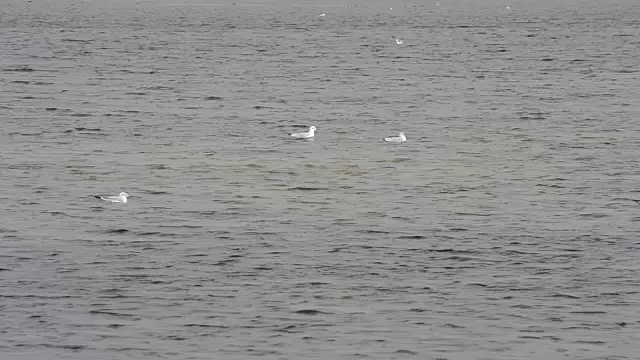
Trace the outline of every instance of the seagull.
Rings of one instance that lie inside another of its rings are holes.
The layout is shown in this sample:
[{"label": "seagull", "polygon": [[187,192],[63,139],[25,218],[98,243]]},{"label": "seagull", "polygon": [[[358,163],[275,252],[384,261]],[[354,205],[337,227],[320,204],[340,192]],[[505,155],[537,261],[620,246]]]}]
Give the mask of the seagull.
[{"label": "seagull", "polygon": [[127,197],[129,196],[126,192],[122,192],[117,196],[96,196],[94,197],[105,201],[117,203],[127,203]]},{"label": "seagull", "polygon": [[400,131],[399,136],[395,137],[390,137],[384,138],[384,141],[388,142],[401,143],[406,141],[406,137],[404,133]]},{"label": "seagull", "polygon": [[318,16],[323,17],[325,16],[325,13],[323,13]]},{"label": "seagull", "polygon": [[395,39],[397,44],[403,44],[403,40],[397,39],[398,38]]},{"label": "seagull", "polygon": [[297,138],[305,139],[309,138],[313,138],[315,130],[317,130],[315,126],[311,126],[308,132],[296,133],[290,134],[292,137]]}]

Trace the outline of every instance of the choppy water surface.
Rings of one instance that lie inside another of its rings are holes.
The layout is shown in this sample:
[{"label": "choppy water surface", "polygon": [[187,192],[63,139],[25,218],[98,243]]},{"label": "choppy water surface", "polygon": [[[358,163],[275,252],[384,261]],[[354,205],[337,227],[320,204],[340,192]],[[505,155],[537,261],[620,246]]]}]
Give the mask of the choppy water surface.
[{"label": "choppy water surface", "polygon": [[[514,2],[509,10],[499,1],[473,2],[332,2],[322,6],[312,2],[197,3],[10,0],[0,4],[0,345],[3,359],[244,359],[254,357],[269,359],[635,359],[640,349],[640,206],[629,199],[640,198],[639,7],[636,1]],[[116,195],[122,190],[132,195],[128,204],[110,204],[91,197],[97,194]],[[294,141],[287,136],[311,126],[319,127],[314,141]],[[406,132],[406,144],[386,144],[380,138]]]}]

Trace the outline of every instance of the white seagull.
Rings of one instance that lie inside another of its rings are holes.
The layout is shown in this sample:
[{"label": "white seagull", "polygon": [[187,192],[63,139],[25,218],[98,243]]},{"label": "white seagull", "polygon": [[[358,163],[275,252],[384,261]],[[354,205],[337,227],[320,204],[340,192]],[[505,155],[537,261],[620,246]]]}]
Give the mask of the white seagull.
[{"label": "white seagull", "polygon": [[384,141],[388,142],[401,143],[406,141],[406,137],[404,133],[400,131],[399,136],[395,137],[390,137],[384,138]]},{"label": "white seagull", "polygon": [[296,133],[290,134],[292,137],[297,138],[304,139],[313,138],[315,130],[317,130],[315,126],[311,126],[308,132]]},{"label": "white seagull", "polygon": [[318,16],[323,17],[325,16],[325,13],[323,13]]},{"label": "white seagull", "polygon": [[396,40],[396,44],[397,44],[400,45],[398,44],[403,44],[403,40],[401,40],[397,38],[394,40]]},{"label": "white seagull", "polygon": [[126,192],[122,192],[117,196],[95,196],[96,198],[101,199],[105,201],[117,203],[127,203],[127,197],[129,196]]}]

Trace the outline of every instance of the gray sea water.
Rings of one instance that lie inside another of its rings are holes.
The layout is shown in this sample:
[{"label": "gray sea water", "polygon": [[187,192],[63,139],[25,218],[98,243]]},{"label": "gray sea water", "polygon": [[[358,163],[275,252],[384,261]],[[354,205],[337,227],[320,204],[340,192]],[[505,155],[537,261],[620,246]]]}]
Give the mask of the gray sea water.
[{"label": "gray sea water", "polygon": [[[640,359],[640,206],[630,199],[640,198],[640,4],[636,1],[513,1],[508,9],[504,1],[289,1],[83,1],[3,0],[0,5],[0,359],[6,359],[590,359]],[[116,195],[122,190],[131,194],[128,204],[104,203],[93,195]],[[287,135],[313,125],[319,129],[314,140],[293,140]],[[407,143],[387,144],[380,138],[406,133]]]}]

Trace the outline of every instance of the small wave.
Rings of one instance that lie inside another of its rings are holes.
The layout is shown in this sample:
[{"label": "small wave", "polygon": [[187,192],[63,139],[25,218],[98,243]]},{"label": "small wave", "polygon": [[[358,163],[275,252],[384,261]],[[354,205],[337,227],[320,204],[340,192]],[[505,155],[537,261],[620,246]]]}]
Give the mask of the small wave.
[{"label": "small wave", "polygon": [[594,219],[605,218],[610,216],[609,214],[601,213],[582,213],[578,215],[578,216],[582,218],[589,218]]},{"label": "small wave", "polygon": [[443,327],[453,328],[457,329],[461,328],[465,328],[464,326],[452,324],[450,323],[446,323],[448,324],[444,324]]},{"label": "small wave", "polygon": [[27,348],[39,347],[52,348],[59,349],[76,350],[80,350],[85,349],[88,347],[85,345],[74,345],[54,344],[43,343],[39,344],[18,344],[14,346],[21,347],[29,347]]},{"label": "small wave", "polygon": [[195,214],[208,216],[212,216],[217,214],[218,212],[214,210],[195,211],[190,210],[188,211],[184,211],[185,214]]},{"label": "small wave", "polygon": [[536,184],[536,186],[541,187],[558,188],[565,188],[565,187],[560,185],[554,184]]},{"label": "small wave", "polygon": [[576,340],[576,343],[583,344],[600,345],[604,345],[608,343],[606,341],[592,340]]},{"label": "small wave", "polygon": [[288,190],[293,191],[324,191],[328,190],[327,188],[315,187],[307,187],[302,186],[298,187],[293,187],[288,189]]},{"label": "small wave", "polygon": [[79,298],[79,296],[61,295],[51,295],[47,296],[43,295],[30,295],[32,294],[26,295],[4,295],[0,294],[0,298],[27,299],[25,298],[34,299],[64,299]]},{"label": "small wave", "polygon": [[110,229],[104,232],[107,234],[123,234],[128,232],[131,230],[125,229]]},{"label": "small wave", "polygon": [[188,235],[184,234],[169,233],[153,231],[148,231],[146,232],[140,232],[135,234],[136,236],[141,237],[158,237],[167,238],[184,237],[188,237]]},{"label": "small wave", "polygon": [[66,42],[76,42],[87,43],[91,43],[94,41],[92,40],[76,39],[68,38],[64,38],[60,40]]},{"label": "small wave", "polygon": [[555,293],[557,294],[553,294],[552,297],[564,298],[573,299],[580,299],[581,297],[574,295],[569,294]]},{"label": "small wave", "polygon": [[149,190],[145,190],[144,193],[152,195],[164,195],[169,194],[169,192],[163,191]]},{"label": "small wave", "polygon": [[493,214],[472,213],[465,212],[456,212],[455,215],[466,216],[475,216],[486,217],[493,216]]},{"label": "small wave", "polygon": [[298,327],[297,325],[289,325],[282,328],[277,329],[273,330],[277,332],[296,333],[300,332],[302,331],[292,331],[292,329],[294,329]]},{"label": "small wave", "polygon": [[44,134],[44,132],[34,133],[24,133],[12,132],[7,135],[13,135],[30,136],[38,136]]},{"label": "small wave", "polygon": [[468,231],[468,229],[459,227],[451,227],[453,228],[448,228],[449,231],[455,232],[459,232]]},{"label": "small wave", "polygon": [[634,73],[638,72],[638,70],[631,68],[626,68],[622,69],[614,69],[610,70],[611,72],[616,73],[620,73],[625,74],[630,73]]},{"label": "small wave", "polygon": [[303,310],[298,310],[294,312],[298,314],[311,315],[329,314],[331,313],[320,311],[321,310],[310,309],[301,309]]},{"label": "small wave", "polygon": [[193,229],[197,229],[202,228],[205,226],[195,225],[189,225],[183,224],[185,225],[160,225],[157,227],[168,228],[178,228]]},{"label": "small wave", "polygon": [[467,250],[463,250],[448,248],[444,248],[446,249],[428,249],[428,251],[433,252],[451,253],[464,254],[468,254],[475,253],[475,251]]},{"label": "small wave", "polygon": [[331,283],[326,282],[312,281],[310,282],[299,283],[295,286],[301,287],[312,286],[316,286],[331,285]]},{"label": "small wave", "polygon": [[101,310],[92,310],[88,312],[90,313],[88,314],[97,315],[107,315],[117,317],[136,318],[137,320],[137,317],[131,314],[114,312],[113,311]]},{"label": "small wave", "polygon": [[357,232],[361,233],[374,234],[390,234],[391,232],[379,230],[364,229],[366,230],[358,230]]},{"label": "small wave", "polygon": [[66,213],[57,211],[52,211],[48,213],[51,215],[54,216],[70,216]]},{"label": "small wave", "polygon": [[193,327],[212,328],[219,328],[226,329],[230,327],[225,325],[206,324],[202,324],[192,323],[190,324],[186,324],[183,326],[188,327]]},{"label": "small wave", "polygon": [[30,72],[35,71],[34,69],[28,66],[24,65],[23,66],[9,67],[3,69],[3,71],[10,72]]},{"label": "small wave", "polygon": [[394,353],[403,354],[415,355],[419,354],[417,352],[405,349],[402,349],[398,350]]},{"label": "small wave", "polygon": [[162,86],[150,86],[148,87],[143,87],[140,89],[145,90],[174,90],[174,87]]},{"label": "small wave", "polygon": [[226,260],[221,260],[217,262],[212,264],[212,265],[217,266],[221,266],[228,265],[230,264],[238,261],[238,259],[224,259]]}]

